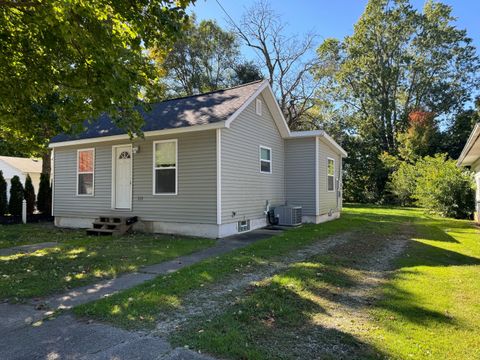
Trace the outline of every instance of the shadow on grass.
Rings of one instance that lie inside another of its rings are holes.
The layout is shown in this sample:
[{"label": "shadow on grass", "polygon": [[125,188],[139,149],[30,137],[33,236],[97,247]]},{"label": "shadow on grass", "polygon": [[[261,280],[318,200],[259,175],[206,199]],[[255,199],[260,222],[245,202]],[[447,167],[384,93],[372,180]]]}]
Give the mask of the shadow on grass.
[{"label": "shadow on grass", "polygon": [[191,347],[216,354],[232,359],[336,359],[340,358],[357,359],[385,358],[379,349],[346,332],[316,324],[312,319],[312,314],[327,314],[327,312],[318,302],[301,295],[297,291],[273,282],[267,286],[259,288],[241,302],[229,308],[227,312],[210,320],[201,319],[197,321],[193,321],[186,327],[171,336],[170,340],[177,346],[187,345]]}]

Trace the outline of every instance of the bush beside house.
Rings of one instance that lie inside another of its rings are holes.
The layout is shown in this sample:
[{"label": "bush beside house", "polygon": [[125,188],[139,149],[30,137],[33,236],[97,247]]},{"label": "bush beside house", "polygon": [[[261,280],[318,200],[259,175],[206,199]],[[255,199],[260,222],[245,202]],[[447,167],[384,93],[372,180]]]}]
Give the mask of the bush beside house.
[{"label": "bush beside house", "polygon": [[28,173],[25,181],[24,196],[24,197],[26,201],[26,205],[27,215],[31,215],[34,213],[36,200],[35,191],[33,185],[32,180],[29,174]]},{"label": "bush beside house", "polygon": [[475,209],[474,202],[475,193],[474,188],[473,174],[469,171],[459,168],[454,160],[448,160],[446,154],[438,154],[433,157],[427,156],[419,159],[414,163],[402,162],[396,171],[392,174],[391,179],[390,187],[403,205],[414,204],[425,208],[429,211],[446,217],[461,218],[471,218]]},{"label": "bush beside house", "polygon": [[16,216],[22,215],[22,204],[24,197],[24,188],[18,176],[14,176],[11,180],[10,194],[9,207],[9,214]]},{"label": "bush beside house", "polygon": [[6,213],[8,209],[7,194],[7,184],[3,175],[3,173],[0,169],[0,216],[2,216]]},{"label": "bush beside house", "polygon": [[50,183],[49,174],[42,173],[40,177],[39,189],[37,199],[37,207],[38,211],[45,215],[51,215],[52,193],[52,189]]}]

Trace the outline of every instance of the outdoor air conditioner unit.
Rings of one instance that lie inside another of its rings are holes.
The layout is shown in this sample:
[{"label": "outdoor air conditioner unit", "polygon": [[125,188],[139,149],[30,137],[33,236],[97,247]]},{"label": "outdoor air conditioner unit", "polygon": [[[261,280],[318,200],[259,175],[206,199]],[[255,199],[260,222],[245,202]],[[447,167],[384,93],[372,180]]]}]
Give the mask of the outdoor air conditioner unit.
[{"label": "outdoor air conditioner unit", "polygon": [[279,219],[278,225],[285,226],[299,226],[302,222],[302,206],[286,205],[278,206],[274,208],[275,217]]}]

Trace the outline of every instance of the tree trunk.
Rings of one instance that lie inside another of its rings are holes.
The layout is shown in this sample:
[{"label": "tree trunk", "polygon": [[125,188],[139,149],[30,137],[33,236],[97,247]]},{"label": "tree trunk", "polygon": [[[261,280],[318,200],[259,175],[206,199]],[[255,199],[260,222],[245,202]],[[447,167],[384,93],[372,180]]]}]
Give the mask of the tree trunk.
[{"label": "tree trunk", "polygon": [[42,173],[46,173],[46,174],[50,175],[51,171],[51,151],[49,148],[42,156]]}]

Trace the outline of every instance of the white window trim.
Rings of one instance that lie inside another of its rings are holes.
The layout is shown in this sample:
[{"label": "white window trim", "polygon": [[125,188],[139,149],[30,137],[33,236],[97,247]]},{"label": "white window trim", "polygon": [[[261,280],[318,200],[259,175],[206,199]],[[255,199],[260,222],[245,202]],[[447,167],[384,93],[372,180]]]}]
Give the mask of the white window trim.
[{"label": "white window trim", "polygon": [[[112,171],[111,192],[111,209],[118,211],[131,211],[133,204],[133,146],[130,142],[130,144],[114,145],[112,147]],[[130,208],[116,208],[116,150],[118,147],[130,147],[130,153],[131,157],[130,168],[131,175],[130,180],[130,193],[131,191]]]},{"label": "white window trim", "polygon": [[[259,163],[260,173],[269,174],[271,174],[273,170],[273,153],[271,148],[264,146],[260,145],[259,148]],[[261,150],[264,149],[269,150],[270,154],[270,160],[263,160],[261,157]],[[262,161],[271,163],[270,164],[270,171],[262,171],[262,169],[261,165]]]},{"label": "white window trim", "polygon": [[255,111],[257,115],[262,116],[263,108],[263,104],[262,100],[257,98],[255,104]]},{"label": "white window trim", "polygon": [[[77,149],[76,174],[76,196],[81,197],[94,197],[95,193],[95,148],[85,148],[81,149]],[[93,171],[91,172],[79,172],[79,156],[80,152],[84,152],[85,151],[93,151]],[[91,173],[92,175],[92,194],[79,194],[79,175],[82,174],[89,174]]]},{"label": "white window trim", "polygon": [[[178,194],[178,139],[169,139],[167,140],[159,140],[153,142],[152,167],[152,194],[155,196],[174,196]],[[155,162],[155,152],[156,144],[161,143],[167,143],[170,142],[175,142],[175,167],[169,167],[157,168],[160,169],[175,169],[175,193],[155,193],[156,177],[156,170],[157,170]]]},{"label": "white window trim", "polygon": [[[333,158],[327,157],[327,172],[326,170],[327,178],[327,192],[335,192],[335,188],[336,188],[335,184],[336,172],[336,168],[335,159]],[[332,175],[329,175],[328,170],[328,166],[329,160],[332,160],[333,162],[334,174],[333,172],[333,190],[329,190],[328,187],[328,178],[332,176]]]}]

